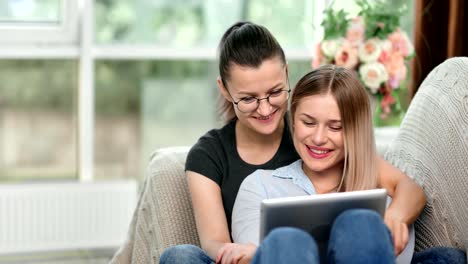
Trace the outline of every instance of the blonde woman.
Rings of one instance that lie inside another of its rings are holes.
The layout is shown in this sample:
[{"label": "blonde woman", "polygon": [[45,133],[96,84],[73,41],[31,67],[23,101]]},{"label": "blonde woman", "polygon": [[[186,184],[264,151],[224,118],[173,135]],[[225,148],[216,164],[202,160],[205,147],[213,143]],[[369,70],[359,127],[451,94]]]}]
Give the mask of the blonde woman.
[{"label": "blonde woman", "polygon": [[[408,227],[419,215],[425,204],[425,196],[421,188],[405,175],[394,173],[392,168],[378,158],[375,146],[369,100],[366,91],[353,71],[331,65],[325,65],[305,75],[298,83],[292,94],[290,114],[292,136],[295,148],[301,159],[287,166],[272,171],[260,170],[247,177],[241,184],[233,210],[232,223],[232,236],[235,243],[258,245],[260,206],[261,199],[372,189],[377,188],[385,188],[392,199],[383,219],[374,212],[362,209],[346,211],[337,218],[332,228],[327,253],[321,255],[322,261],[333,263],[394,263],[396,256],[405,248],[409,239]],[[280,228],[270,233],[257,250],[252,263],[286,263],[316,263],[320,262],[316,244],[312,237],[305,232],[295,228]],[[410,244],[405,251],[410,251],[401,263],[410,263],[414,244]]]}]

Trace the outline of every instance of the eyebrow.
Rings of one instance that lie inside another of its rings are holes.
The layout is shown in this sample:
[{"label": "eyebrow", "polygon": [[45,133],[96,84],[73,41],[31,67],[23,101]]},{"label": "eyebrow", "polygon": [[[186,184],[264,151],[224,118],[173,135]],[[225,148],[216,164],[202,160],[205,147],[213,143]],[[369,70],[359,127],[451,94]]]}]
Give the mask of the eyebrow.
[{"label": "eyebrow", "polygon": [[[313,119],[315,120],[316,118],[312,116],[309,116],[311,115],[304,113],[299,114],[308,118]],[[340,123],[343,121],[339,120],[333,119],[332,120],[328,120],[328,123]]]},{"label": "eyebrow", "polygon": [[[284,83],[281,82],[275,85],[266,92],[270,92],[282,86],[284,86]],[[244,91],[240,91],[236,93],[239,95],[249,95],[254,96],[258,94]]]}]

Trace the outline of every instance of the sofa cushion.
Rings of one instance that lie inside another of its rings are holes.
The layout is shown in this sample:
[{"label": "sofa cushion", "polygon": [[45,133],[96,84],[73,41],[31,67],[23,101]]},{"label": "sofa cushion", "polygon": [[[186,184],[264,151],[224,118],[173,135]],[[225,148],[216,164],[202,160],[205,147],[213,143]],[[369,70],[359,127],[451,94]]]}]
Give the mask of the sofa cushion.
[{"label": "sofa cushion", "polygon": [[140,198],[131,223],[126,241],[113,258],[111,263],[159,263],[159,255],[168,247],[179,244],[190,244],[199,245],[199,241],[195,223],[190,195],[184,170],[185,162],[189,147],[172,147],[157,150],[153,155],[147,169],[146,176]]}]

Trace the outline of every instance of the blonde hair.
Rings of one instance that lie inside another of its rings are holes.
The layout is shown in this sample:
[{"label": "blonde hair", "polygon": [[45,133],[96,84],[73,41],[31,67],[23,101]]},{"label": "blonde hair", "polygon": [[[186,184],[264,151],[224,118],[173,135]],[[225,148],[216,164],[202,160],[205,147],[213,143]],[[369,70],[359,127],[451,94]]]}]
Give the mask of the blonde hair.
[{"label": "blonde hair", "polygon": [[[378,182],[378,173],[377,156],[374,137],[369,97],[365,89],[354,71],[332,65],[323,65],[307,74],[298,81],[291,97],[290,116],[291,124],[294,124],[294,116],[298,105],[302,98],[319,94],[326,94],[330,93],[336,100],[340,113],[343,130],[344,146],[344,150],[345,154],[343,168],[342,179],[338,189],[340,191],[349,191],[371,189],[377,188]],[[292,125],[291,131],[295,132]]]}]

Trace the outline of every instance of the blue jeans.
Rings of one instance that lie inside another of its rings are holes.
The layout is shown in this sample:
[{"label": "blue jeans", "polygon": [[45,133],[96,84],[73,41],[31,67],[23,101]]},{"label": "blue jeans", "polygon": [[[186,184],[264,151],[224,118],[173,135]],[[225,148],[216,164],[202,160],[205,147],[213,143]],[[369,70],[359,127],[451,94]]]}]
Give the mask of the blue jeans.
[{"label": "blue jeans", "polygon": [[168,248],[161,254],[159,263],[164,264],[162,263],[185,264],[211,264],[215,261],[209,257],[207,253],[197,246],[193,245],[183,244],[185,245],[178,245]]},{"label": "blue jeans", "polygon": [[[371,211],[365,210],[348,210],[339,216],[335,221],[332,228],[328,245],[327,260],[321,262],[338,263],[353,263],[353,260],[362,263],[393,263],[395,258],[390,233],[379,216]],[[306,232],[297,228],[283,227],[274,230],[266,237],[257,250],[252,263],[319,263],[319,255],[316,241]],[[213,264],[214,260],[209,257],[206,252],[194,245],[178,245],[173,247],[166,249],[160,257],[160,263]],[[412,261],[413,264],[466,264],[466,254],[460,250],[451,248],[435,247],[415,254]]]},{"label": "blue jeans", "polygon": [[346,211],[339,215],[333,224],[330,234],[327,251],[325,259],[320,259],[317,243],[308,233],[300,229],[288,227],[283,227],[273,230],[262,242],[255,255],[252,262],[254,264],[281,263],[386,263],[394,263],[395,259],[394,250],[391,236],[389,231],[379,215],[373,211],[362,209],[355,209]]},{"label": "blue jeans", "polygon": [[413,264],[467,264],[467,258],[466,253],[458,249],[445,247],[433,247],[420,252],[415,253],[411,262]]}]

